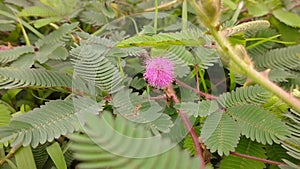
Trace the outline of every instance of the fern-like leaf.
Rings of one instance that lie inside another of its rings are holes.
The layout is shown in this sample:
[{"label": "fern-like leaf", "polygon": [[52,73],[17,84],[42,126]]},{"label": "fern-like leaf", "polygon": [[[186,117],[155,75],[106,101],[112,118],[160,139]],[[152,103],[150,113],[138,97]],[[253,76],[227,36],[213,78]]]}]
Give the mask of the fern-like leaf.
[{"label": "fern-like leaf", "polygon": [[22,144],[23,146],[27,146],[31,144],[32,147],[36,147],[40,144],[44,144],[46,141],[51,142],[54,138],[58,138],[62,135],[68,134],[73,132],[79,129],[79,122],[77,118],[80,117],[79,114],[82,109],[90,110],[101,111],[102,107],[102,103],[96,103],[88,99],[76,99],[76,106],[73,105],[73,99],[68,99],[66,100],[56,100],[48,102],[44,105],[39,108],[37,108],[22,115],[16,117],[11,120],[9,127],[0,127],[0,142],[5,142],[8,140],[13,140],[11,146]]},{"label": "fern-like leaf", "polygon": [[13,61],[17,59],[22,55],[28,53],[32,53],[34,52],[34,48],[31,46],[23,46],[19,47],[16,47],[9,50],[0,51],[0,63],[5,64]]},{"label": "fern-like leaf", "polygon": [[216,50],[212,49],[208,49],[203,47],[198,47],[193,50],[193,53],[195,57],[197,62],[199,65],[201,69],[206,69],[211,66],[212,66],[219,61],[219,57],[216,53]]},{"label": "fern-like leaf", "polygon": [[103,113],[101,118],[93,116],[88,116],[87,119],[89,122],[86,127],[85,132],[89,135],[78,134],[74,134],[69,137],[73,143],[71,147],[74,152],[74,157],[82,162],[77,167],[81,169],[98,169],[102,168],[127,169],[139,169],[137,168],[150,169],[154,168],[159,169],[171,168],[169,169],[182,168],[188,168],[195,169],[201,167],[197,158],[191,158],[187,152],[181,151],[178,145],[166,151],[164,150],[164,146],[171,144],[168,139],[163,139],[160,137],[155,137],[153,140],[150,132],[142,127],[139,127],[127,120],[119,116],[115,120],[109,113]]},{"label": "fern-like leaf", "polygon": [[74,68],[75,74],[84,79],[93,83],[98,87],[103,90],[111,92],[114,92],[120,89],[121,85],[122,78],[120,73],[116,66],[109,60],[106,56],[110,50],[111,44],[113,47],[114,43],[107,39],[98,37],[93,39],[92,41],[87,41],[83,43],[86,43],[78,47],[71,50],[72,59],[74,64]]},{"label": "fern-like leaf", "polygon": [[[244,158],[231,155],[224,157],[220,164],[220,169],[262,169],[266,167],[264,163],[257,161],[252,160]],[[266,158],[265,151],[263,148],[263,145],[256,142],[254,142],[248,139],[242,138],[239,143],[235,151],[236,152],[253,156],[265,159]]]},{"label": "fern-like leaf", "polygon": [[183,64],[194,65],[195,61],[194,57],[191,52],[190,52],[183,46],[170,46],[172,47],[168,48],[166,55],[163,56],[167,58],[168,58],[174,62],[178,64]]},{"label": "fern-like leaf", "polygon": [[8,89],[24,87],[29,86],[51,87],[60,87],[58,86],[71,87],[72,85],[72,78],[70,75],[53,71],[44,70],[40,69],[28,69],[24,68],[20,69],[14,68],[0,68],[0,88],[4,89]]},{"label": "fern-like leaf", "polygon": [[250,86],[246,88],[237,88],[237,90],[223,94],[217,99],[218,103],[223,107],[227,107],[225,108],[231,107],[236,105],[245,104],[261,104],[266,102],[268,98],[272,97],[271,96],[268,91],[257,85],[253,86]]},{"label": "fern-like leaf", "polygon": [[169,132],[173,124],[170,117],[166,114],[164,114],[163,115],[161,106],[159,104],[152,100],[148,100],[144,98],[136,93],[132,93],[132,91],[130,90],[123,90],[115,94],[113,97],[113,104],[119,114],[131,120],[132,121],[139,123],[147,124],[152,130],[156,130],[164,132]]},{"label": "fern-like leaf", "polygon": [[257,58],[255,62],[256,66],[262,68],[266,68],[281,69],[288,70],[299,67],[300,63],[300,45],[294,45],[296,46],[291,46],[283,48],[275,49],[270,51],[263,56]]},{"label": "fern-like leaf", "polygon": [[255,140],[260,143],[264,144],[269,143],[267,144],[271,144],[274,142],[279,144],[280,140],[286,138],[289,134],[289,132],[287,126],[277,118],[270,114],[268,112],[261,108],[257,106],[253,105],[240,105],[238,106],[230,107],[227,111],[226,113],[233,117],[237,122],[240,127],[242,134],[251,139],[252,141]]},{"label": "fern-like leaf", "polygon": [[83,12],[82,12],[80,16],[80,20],[85,23],[94,25],[99,26],[100,26],[106,23],[105,18],[105,17],[102,13],[93,11],[85,11]]},{"label": "fern-like leaf", "polygon": [[214,112],[218,110],[219,108],[218,103],[215,101],[211,101],[205,100],[198,103],[190,102],[181,102],[181,104],[175,105],[175,108],[180,109],[187,113],[190,116],[199,117],[197,116],[203,117],[209,115]]},{"label": "fern-like leaf", "polygon": [[70,36],[68,36],[68,33],[75,28],[78,24],[79,23],[74,23],[70,24],[64,24],[61,26],[56,30],[52,32],[48,35],[44,37],[36,42],[36,46],[40,47],[45,44],[54,44],[62,42],[65,42],[69,40],[70,38]]},{"label": "fern-like leaf", "polygon": [[285,140],[284,141],[282,146],[288,151],[287,154],[299,160],[300,160],[300,131],[300,113],[297,112],[293,110],[292,110],[285,115],[287,117],[288,117],[290,121],[287,122],[287,124],[291,133],[291,137]]},{"label": "fern-like leaf", "polygon": [[207,118],[204,123],[201,134],[201,138],[203,138],[204,142],[208,149],[212,152],[218,152],[218,154],[222,156],[223,154],[228,155],[229,155],[230,151],[234,151],[234,150],[238,143],[240,136],[240,132],[237,124],[231,117],[224,113],[216,112],[207,117]]},{"label": "fern-like leaf", "polygon": [[[277,144],[272,144],[274,145],[266,145],[265,147],[266,153],[268,157],[268,159],[275,161],[283,161],[281,160],[286,159],[295,163],[297,163],[297,160],[288,155],[286,151],[281,145]],[[273,164],[274,165],[270,165],[269,169],[279,169],[279,167],[278,166]]]},{"label": "fern-like leaf", "polygon": [[192,46],[196,46],[203,45],[206,41],[202,38],[203,34],[201,31],[197,30],[188,30],[190,31],[186,31],[171,33],[160,33],[156,35],[151,36],[147,35],[139,35],[122,41],[117,44],[116,47],[121,48],[123,48],[135,46],[150,46],[155,47],[162,46],[175,45]]}]

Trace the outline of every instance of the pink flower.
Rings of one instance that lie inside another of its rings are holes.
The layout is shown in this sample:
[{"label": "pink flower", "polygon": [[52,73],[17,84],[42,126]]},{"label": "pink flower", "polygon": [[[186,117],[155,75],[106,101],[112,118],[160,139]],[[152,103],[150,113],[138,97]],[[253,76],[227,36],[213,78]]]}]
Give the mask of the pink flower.
[{"label": "pink flower", "polygon": [[145,62],[146,66],[146,70],[144,74],[144,79],[147,80],[150,85],[156,87],[160,88],[164,88],[171,84],[173,82],[174,78],[174,66],[172,62],[168,59],[164,58],[153,58],[155,59],[150,59]]}]

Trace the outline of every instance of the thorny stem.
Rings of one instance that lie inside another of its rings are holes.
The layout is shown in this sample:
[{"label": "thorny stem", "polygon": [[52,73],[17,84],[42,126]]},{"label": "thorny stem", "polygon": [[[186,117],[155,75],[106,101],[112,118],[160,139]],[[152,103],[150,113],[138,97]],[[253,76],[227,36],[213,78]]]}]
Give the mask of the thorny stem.
[{"label": "thorny stem", "polygon": [[[190,134],[194,144],[196,152],[197,155],[200,160],[200,169],[204,169],[205,167],[205,163],[203,155],[201,146],[200,145],[198,137],[193,127],[193,126],[190,121],[189,118],[186,113],[181,110],[178,110],[178,114],[179,114],[185,126],[189,132],[189,134]],[[169,85],[165,91],[166,96],[171,99],[173,100],[174,104],[179,104],[180,102],[180,101],[176,94],[171,83],[171,85]]]},{"label": "thorny stem", "polygon": [[280,165],[287,166],[287,164],[280,162],[270,160],[264,159],[261,158],[248,155],[235,152],[231,152],[230,154],[235,156],[242,157],[244,158],[253,160],[258,161],[269,164]]},{"label": "thorny stem", "polygon": [[209,30],[211,34],[214,38],[219,47],[219,48],[223,55],[228,56],[233,63],[234,64],[240,68],[248,78],[249,78],[271,92],[286,103],[291,106],[291,108],[299,112],[300,112],[300,101],[284,90],[271,81],[253,68],[253,67],[248,65],[242,58],[248,57],[249,56],[244,56],[240,57],[235,51],[233,47],[229,42],[227,38],[220,32],[219,33],[218,28],[214,27],[210,22],[208,18],[204,12],[199,6],[196,1],[197,0],[190,0],[191,3],[195,10],[197,15],[200,20]]}]

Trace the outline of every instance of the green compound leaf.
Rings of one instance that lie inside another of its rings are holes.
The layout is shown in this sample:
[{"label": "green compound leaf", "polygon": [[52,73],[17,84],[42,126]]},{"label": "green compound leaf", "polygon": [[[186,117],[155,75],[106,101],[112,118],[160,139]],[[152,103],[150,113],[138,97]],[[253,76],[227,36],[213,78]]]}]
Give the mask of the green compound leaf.
[{"label": "green compound leaf", "polygon": [[[172,144],[169,140],[159,137],[152,138],[152,134],[142,126],[139,126],[126,119],[119,116],[115,118],[109,113],[103,113],[100,118],[96,116],[87,116],[88,123],[84,131],[88,134],[73,134],[69,137],[73,143],[72,142],[71,149],[73,150],[75,159],[79,160],[80,162],[76,167],[80,169],[103,169],[107,168],[122,169],[167,169],[187,168],[192,169],[200,169],[200,164],[199,159],[195,157],[191,157],[187,151],[182,151],[178,145],[175,145],[166,151],[163,151],[164,146]],[[149,153],[153,155],[148,155]]]},{"label": "green compound leaf", "polygon": [[[266,167],[264,163],[262,162],[252,160],[244,158],[231,155],[224,157],[220,164],[220,169],[262,169]],[[265,159],[266,158],[265,151],[263,145],[256,142],[254,142],[248,139],[242,138],[239,143],[235,151],[235,152],[239,153],[253,156]]]},{"label": "green compound leaf", "polygon": [[225,93],[218,97],[217,101],[221,106],[226,108],[231,107],[236,105],[245,104],[253,104],[258,105],[267,102],[267,99],[271,97],[271,96],[268,91],[267,91],[263,88],[257,85],[253,86],[250,86],[246,88],[238,88],[234,91]]},{"label": "green compound leaf", "polygon": [[163,132],[169,132],[171,127],[173,126],[173,123],[170,116],[166,114],[162,113],[162,107],[156,102],[152,100],[148,100],[145,96],[138,95],[138,93],[134,93],[133,94],[131,90],[123,90],[116,93],[113,97],[113,105],[116,109],[117,112],[121,115],[131,120],[132,121],[146,125],[153,130],[157,130]]},{"label": "green compound leaf", "polygon": [[236,146],[237,146],[240,136],[240,132],[237,123],[228,115],[224,113],[216,112],[207,117],[207,118],[204,123],[201,134],[201,137],[203,140],[208,149],[212,152],[216,152],[217,151],[219,155],[229,155],[230,151],[234,151]]},{"label": "green compound leaf", "polygon": [[153,47],[166,46],[172,45],[193,46],[198,46],[203,45],[206,41],[202,38],[203,34],[203,33],[197,30],[188,30],[190,31],[186,31],[171,33],[160,33],[156,35],[151,36],[145,35],[141,35],[133,37],[130,38],[122,41],[115,46],[118,48],[123,48],[137,46],[149,46]]},{"label": "green compound leaf", "polygon": [[[24,146],[30,145],[35,148],[40,144],[53,141],[54,139],[66,134],[71,133],[79,129],[78,114],[81,110],[96,111],[101,111],[102,107],[102,103],[97,103],[90,99],[77,99],[73,99],[61,100],[56,100],[48,102],[44,105],[39,108],[34,109],[30,111],[25,114],[18,116],[12,119],[8,127],[0,127],[0,143],[4,143],[8,140],[11,140],[11,146],[14,146],[20,144]],[[74,101],[77,104],[73,104]]]},{"label": "green compound leaf", "polygon": [[255,62],[255,65],[260,68],[267,68],[280,69],[287,70],[296,69],[299,67],[300,63],[300,45],[294,45],[292,46],[291,46],[283,48],[274,49],[268,52],[263,56],[257,58]]},{"label": "green compound leaf", "polygon": [[28,53],[32,53],[34,52],[34,48],[31,46],[19,46],[21,47],[16,47],[9,50],[0,51],[0,63],[4,64],[7,63],[11,62],[18,59],[18,58],[24,54]]},{"label": "green compound leaf", "polygon": [[3,89],[10,89],[23,87],[30,86],[51,87],[60,87],[62,86],[67,87],[71,87],[72,85],[72,78],[70,75],[63,73],[52,71],[40,69],[35,69],[19,68],[21,69],[7,67],[5,68],[0,68],[0,88]]},{"label": "green compound leaf", "polygon": [[249,138],[253,141],[255,140],[260,143],[264,144],[269,143],[267,144],[272,144],[273,142],[278,143],[280,142],[280,139],[283,139],[290,134],[286,125],[277,118],[270,114],[265,110],[258,106],[252,105],[238,105],[240,106],[235,106],[228,109],[226,113],[233,117],[237,122],[241,130],[242,134]]},{"label": "green compound leaf", "polygon": [[215,101],[209,101],[205,100],[198,103],[190,102],[182,102],[181,104],[175,105],[176,110],[177,109],[180,109],[187,113],[190,116],[199,117],[197,116],[203,117],[208,115],[218,110],[219,108],[218,103]]}]

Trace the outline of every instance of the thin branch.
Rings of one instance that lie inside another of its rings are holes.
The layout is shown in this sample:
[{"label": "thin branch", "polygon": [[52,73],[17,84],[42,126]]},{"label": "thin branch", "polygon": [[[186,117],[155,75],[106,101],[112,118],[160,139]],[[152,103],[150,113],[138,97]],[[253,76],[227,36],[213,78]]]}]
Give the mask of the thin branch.
[{"label": "thin branch", "polygon": [[146,99],[153,100],[165,100],[168,98],[165,96],[157,96],[155,97],[145,97]]},{"label": "thin branch", "polygon": [[211,100],[217,99],[217,97],[203,92],[199,91],[196,89],[181,81],[177,79],[174,81],[179,85],[185,88],[192,90],[194,92],[196,92],[202,96],[204,96],[206,99]]},{"label": "thin branch", "polygon": [[[162,4],[157,7],[159,9],[165,8],[173,5],[179,2],[177,1],[179,0],[176,0]],[[153,8],[149,8],[144,10],[144,12],[148,12],[153,11],[157,8],[154,7]]]},{"label": "thin branch", "polygon": [[[178,114],[179,114],[185,126],[189,132],[189,134],[190,134],[194,144],[196,152],[197,155],[200,160],[200,168],[203,169],[205,168],[205,163],[203,155],[201,146],[200,145],[198,137],[193,127],[193,126],[190,121],[189,118],[186,113],[181,110],[178,110]],[[167,97],[173,100],[174,104],[179,104],[180,102],[179,98],[178,98],[171,84],[171,85],[169,85],[165,91]]]},{"label": "thin branch", "polygon": [[253,156],[248,155],[235,152],[230,152],[230,154],[235,156],[242,157],[244,158],[253,160],[258,161],[269,164],[280,165],[287,166],[287,164],[280,162],[269,160]]},{"label": "thin branch", "polygon": [[12,148],[8,154],[2,159],[0,161],[0,166],[4,165],[6,163],[6,159],[7,160],[13,157],[14,153],[20,148],[22,144],[19,144],[13,147]]}]

